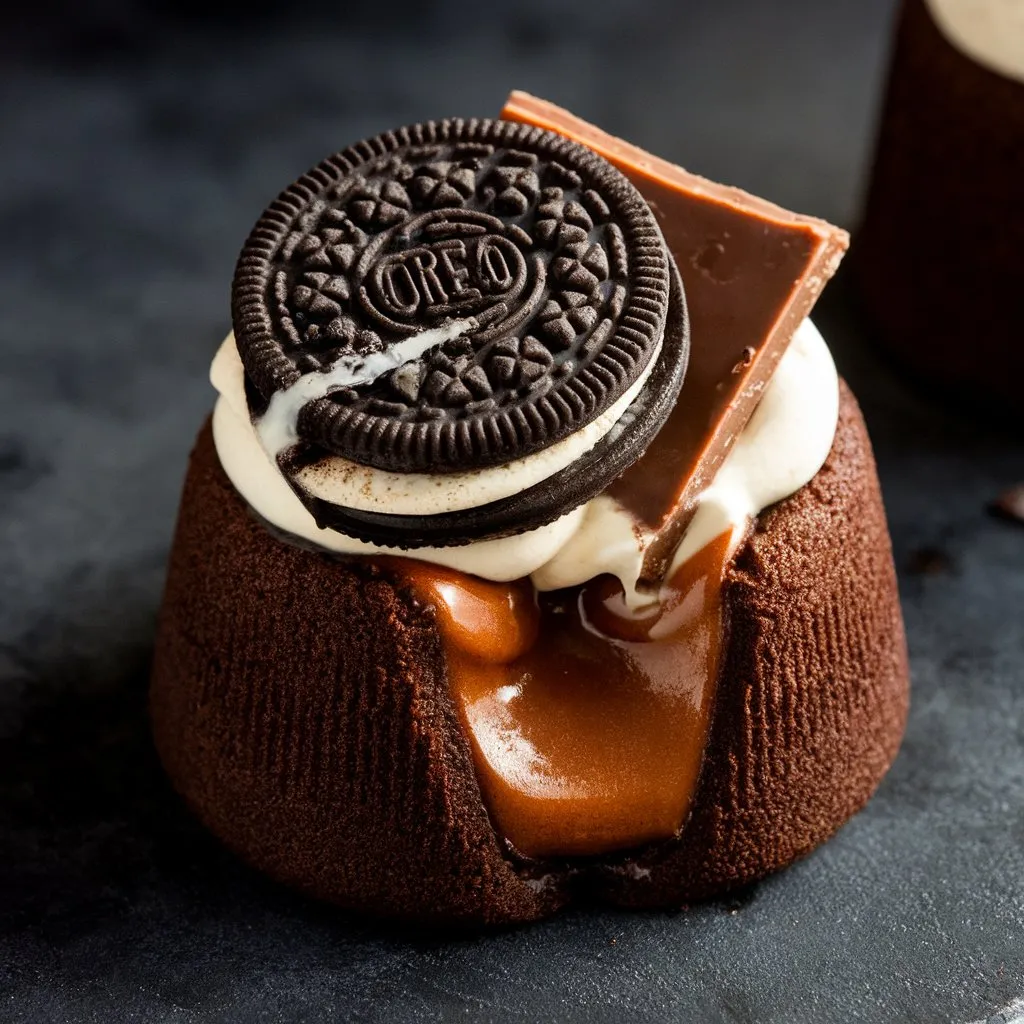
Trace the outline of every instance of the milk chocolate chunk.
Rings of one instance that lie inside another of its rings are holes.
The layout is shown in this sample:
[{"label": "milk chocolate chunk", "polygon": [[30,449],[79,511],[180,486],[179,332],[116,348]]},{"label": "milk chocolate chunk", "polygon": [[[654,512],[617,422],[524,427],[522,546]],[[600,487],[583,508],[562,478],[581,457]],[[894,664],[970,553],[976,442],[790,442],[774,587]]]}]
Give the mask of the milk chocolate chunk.
[{"label": "milk chocolate chunk", "polygon": [[684,281],[691,328],[691,352],[685,383],[674,411],[643,457],[614,482],[609,491],[647,527],[658,534],[646,553],[645,576],[652,580],[661,578],[667,561],[693,513],[697,496],[706,488],[756,406],[794,332],[834,272],[848,244],[848,233],[816,218],[796,214],[737,189],[713,183],[612,136],[552,104],[520,92],[511,93],[501,116],[557,131],[593,149],[621,169],[637,187],[654,212]]},{"label": "milk chocolate chunk", "polygon": [[258,221],[239,258],[233,286],[233,318],[237,345],[249,379],[267,405],[257,411],[265,433],[361,463],[396,472],[457,472],[504,464],[554,445],[606,412],[636,383],[660,350],[670,299],[670,260],[654,216],[633,186],[605,160],[564,136],[507,121],[449,120],[413,125],[364,141],[328,158],[283,192]]}]

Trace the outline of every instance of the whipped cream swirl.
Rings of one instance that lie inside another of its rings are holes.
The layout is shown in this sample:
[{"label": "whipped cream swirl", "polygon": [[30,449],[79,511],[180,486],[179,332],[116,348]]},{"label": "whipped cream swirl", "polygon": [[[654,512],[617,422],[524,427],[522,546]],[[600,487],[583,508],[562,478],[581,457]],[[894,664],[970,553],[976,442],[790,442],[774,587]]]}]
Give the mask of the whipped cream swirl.
[{"label": "whipped cream swirl", "polygon": [[[838,418],[838,377],[829,349],[811,320],[802,322],[757,407],[711,484],[699,498],[697,511],[675,555],[676,566],[727,529],[739,545],[752,518],[768,506],[796,492],[816,475],[831,449]],[[653,539],[618,502],[604,493],[541,528],[517,535],[440,548],[416,548],[411,557],[498,582],[529,576],[540,591],[577,585],[605,572],[619,577],[630,603],[637,607],[653,599],[636,587],[646,548]],[[386,554],[409,557],[409,552],[364,542],[318,525],[281,474],[274,457],[279,437],[261,439],[259,425],[252,422],[245,397],[244,371],[232,336],[228,336],[212,364],[211,379],[219,394],[213,417],[214,438],[221,464],[236,490],[260,516],[281,530],[333,552],[354,555]],[[317,493],[341,504],[355,494],[358,507],[427,514],[484,504],[513,479],[517,481],[508,494],[523,489],[521,467],[498,467],[471,474],[394,474],[337,459],[318,469]],[[639,390],[635,385],[585,438],[570,437],[569,461],[588,450],[615,425]],[[467,476],[463,487],[453,487],[452,476]],[[517,461],[527,464],[545,452]]]}]

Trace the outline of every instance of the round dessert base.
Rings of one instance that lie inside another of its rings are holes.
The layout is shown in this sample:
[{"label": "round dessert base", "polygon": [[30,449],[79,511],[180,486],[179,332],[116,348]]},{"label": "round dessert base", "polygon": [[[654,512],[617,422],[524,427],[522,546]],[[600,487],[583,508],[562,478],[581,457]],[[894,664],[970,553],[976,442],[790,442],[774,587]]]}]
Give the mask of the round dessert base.
[{"label": "round dessert base", "polygon": [[871,449],[859,410],[844,384],[837,437],[825,466],[808,486],[762,515],[737,556],[724,587],[729,635],[712,731],[690,819],[680,837],[638,851],[570,863],[523,864],[514,858],[492,828],[475,777],[471,755],[448,691],[441,644],[430,611],[369,563],[338,560],[279,541],[254,519],[220,468],[208,424],[191,457],[171,560],[155,655],[150,707],[157,748],[173,783],[204,823],[244,859],[277,879],[354,910],[452,925],[480,925],[528,921],[548,915],[579,894],[624,906],[675,907],[752,881],[813,850],[867,801],[897,753],[909,696],[906,650],[889,539]]}]

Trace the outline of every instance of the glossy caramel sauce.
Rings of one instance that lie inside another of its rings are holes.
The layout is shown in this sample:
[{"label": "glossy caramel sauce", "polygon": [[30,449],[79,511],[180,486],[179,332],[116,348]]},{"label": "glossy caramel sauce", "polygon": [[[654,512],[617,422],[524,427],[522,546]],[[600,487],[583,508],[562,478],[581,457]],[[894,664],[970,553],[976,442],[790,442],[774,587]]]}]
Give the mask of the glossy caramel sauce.
[{"label": "glossy caramel sauce", "polygon": [[479,784],[496,829],[523,855],[532,857],[593,855],[674,836],[683,826],[700,771],[718,672],[723,630],[721,584],[729,555],[729,536],[726,532],[685,563],[665,586],[659,604],[641,616],[629,613],[618,581],[605,575],[579,588],[539,595],[528,580],[497,584],[417,561],[393,561],[421,601],[434,607],[446,655],[451,689],[472,749]]}]

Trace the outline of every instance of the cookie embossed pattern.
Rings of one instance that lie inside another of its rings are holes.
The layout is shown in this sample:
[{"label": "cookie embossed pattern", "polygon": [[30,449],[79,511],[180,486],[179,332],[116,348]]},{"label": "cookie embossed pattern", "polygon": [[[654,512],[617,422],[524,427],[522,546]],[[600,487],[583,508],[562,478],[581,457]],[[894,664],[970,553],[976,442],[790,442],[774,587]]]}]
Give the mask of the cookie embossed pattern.
[{"label": "cookie embossed pattern", "polygon": [[[444,342],[404,359],[393,371],[332,392],[300,413],[298,434],[338,454],[387,469],[436,472],[503,461],[511,446],[520,457],[559,440],[606,409],[637,379],[657,346],[668,289],[668,267],[659,233],[649,212],[621,187],[608,189],[608,169],[569,141],[501,121],[465,126],[458,122],[438,122],[413,133],[394,133],[326,161],[281,197],[258,225],[241,255],[235,286],[236,336],[246,369],[264,399],[344,360],[357,364],[427,331],[458,326]],[[606,195],[620,207],[614,220]]]}]

